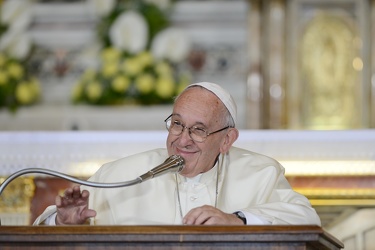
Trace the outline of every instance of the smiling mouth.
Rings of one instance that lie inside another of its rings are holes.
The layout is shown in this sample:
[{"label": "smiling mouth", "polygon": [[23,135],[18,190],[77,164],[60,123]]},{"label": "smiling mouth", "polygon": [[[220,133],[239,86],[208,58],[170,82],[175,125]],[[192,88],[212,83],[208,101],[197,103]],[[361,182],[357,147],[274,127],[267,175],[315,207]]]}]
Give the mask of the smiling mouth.
[{"label": "smiling mouth", "polygon": [[178,154],[188,156],[192,155],[196,153],[196,151],[190,152],[192,151],[181,150],[183,149],[176,148],[177,155]]}]

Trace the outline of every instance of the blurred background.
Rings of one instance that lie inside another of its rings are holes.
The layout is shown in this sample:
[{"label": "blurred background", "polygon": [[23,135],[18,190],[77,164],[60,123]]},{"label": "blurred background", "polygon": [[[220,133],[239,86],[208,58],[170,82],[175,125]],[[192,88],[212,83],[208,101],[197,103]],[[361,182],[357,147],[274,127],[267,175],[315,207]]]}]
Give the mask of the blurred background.
[{"label": "blurred background", "polygon": [[[187,84],[202,81],[215,82],[228,89],[238,103],[240,138],[236,145],[272,156],[281,162],[286,169],[286,174],[293,188],[307,196],[320,215],[324,228],[344,242],[347,249],[375,249],[375,100],[375,2],[371,0],[215,0],[196,1],[189,0],[1,0],[0,29],[0,175],[3,179],[18,170],[30,167],[43,167],[86,178],[96,171],[102,163],[154,147],[164,147],[166,135],[163,121],[171,112],[173,99]],[[53,203],[54,196],[72,183],[46,176],[34,175],[18,179],[7,188],[0,199],[0,213],[3,224],[28,225],[49,204]]]}]

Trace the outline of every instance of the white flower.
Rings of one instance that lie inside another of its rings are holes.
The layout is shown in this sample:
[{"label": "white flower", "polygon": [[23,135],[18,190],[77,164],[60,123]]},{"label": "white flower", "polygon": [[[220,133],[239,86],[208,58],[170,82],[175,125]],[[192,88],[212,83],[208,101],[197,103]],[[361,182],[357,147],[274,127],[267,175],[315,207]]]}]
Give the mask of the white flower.
[{"label": "white flower", "polygon": [[119,16],[111,27],[109,33],[111,41],[115,47],[121,50],[125,50],[131,53],[137,53],[145,49],[147,43],[148,37],[148,27],[146,22],[143,16],[134,11],[127,11]]},{"label": "white flower", "polygon": [[31,48],[32,42],[30,36],[25,32],[19,32],[14,30],[10,30],[4,34],[3,35],[0,39],[0,51],[5,51],[8,55],[18,59],[24,59],[29,53]]},{"label": "white flower", "polygon": [[21,31],[27,29],[30,24],[32,20],[31,5],[29,1],[21,0],[7,0],[2,4],[1,9],[1,22],[5,24],[9,25],[9,28],[14,30]]},{"label": "white flower", "polygon": [[89,5],[91,5],[96,15],[100,16],[104,16],[110,13],[114,8],[116,4],[116,0],[88,0]]},{"label": "white flower", "polygon": [[163,10],[165,10],[169,8],[171,4],[170,5],[170,0],[145,0],[145,2],[154,4],[155,5],[159,8]]},{"label": "white flower", "polygon": [[152,43],[152,47],[151,49],[153,54],[155,58],[160,59],[168,59],[173,62],[177,63],[182,61],[187,55],[190,49],[190,42],[186,34],[182,30],[175,28],[168,28],[158,33]]}]

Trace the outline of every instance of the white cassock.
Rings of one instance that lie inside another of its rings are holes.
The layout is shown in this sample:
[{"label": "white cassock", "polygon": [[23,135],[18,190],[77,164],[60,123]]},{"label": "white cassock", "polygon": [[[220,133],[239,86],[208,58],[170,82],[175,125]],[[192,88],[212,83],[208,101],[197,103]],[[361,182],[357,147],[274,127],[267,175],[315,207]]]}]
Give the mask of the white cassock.
[{"label": "white cassock", "polygon": [[[193,208],[205,205],[215,206],[226,213],[232,213],[239,210],[257,217],[269,224],[309,224],[320,225],[320,220],[317,214],[306,197],[293,191],[284,174],[284,168],[274,159],[243,149],[232,147],[229,153],[219,158],[219,162],[209,171],[193,179],[188,180],[179,174],[168,173],[133,186],[118,188],[99,188],[83,187],[90,191],[89,207],[97,212],[97,216],[91,220],[91,224],[102,225],[144,225],[167,224],[182,224],[182,217]],[[162,163],[169,157],[166,149],[156,149],[120,159],[103,165],[89,180],[94,182],[109,183],[130,181],[147,172],[154,167]],[[33,224],[39,224],[56,211],[55,206],[50,206]]]}]

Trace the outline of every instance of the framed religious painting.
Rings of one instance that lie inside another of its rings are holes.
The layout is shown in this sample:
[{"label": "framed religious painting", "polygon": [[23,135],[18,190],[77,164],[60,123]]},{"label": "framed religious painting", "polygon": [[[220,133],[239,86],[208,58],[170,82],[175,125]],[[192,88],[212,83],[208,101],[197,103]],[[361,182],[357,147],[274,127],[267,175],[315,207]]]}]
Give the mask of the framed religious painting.
[{"label": "framed religious painting", "polygon": [[292,0],[287,2],[287,14],[286,24],[287,29],[286,44],[286,97],[287,127],[294,129],[355,129],[371,127],[371,112],[373,112],[373,100],[371,78],[371,53],[372,49],[371,38],[371,1],[364,0],[330,1]]}]

